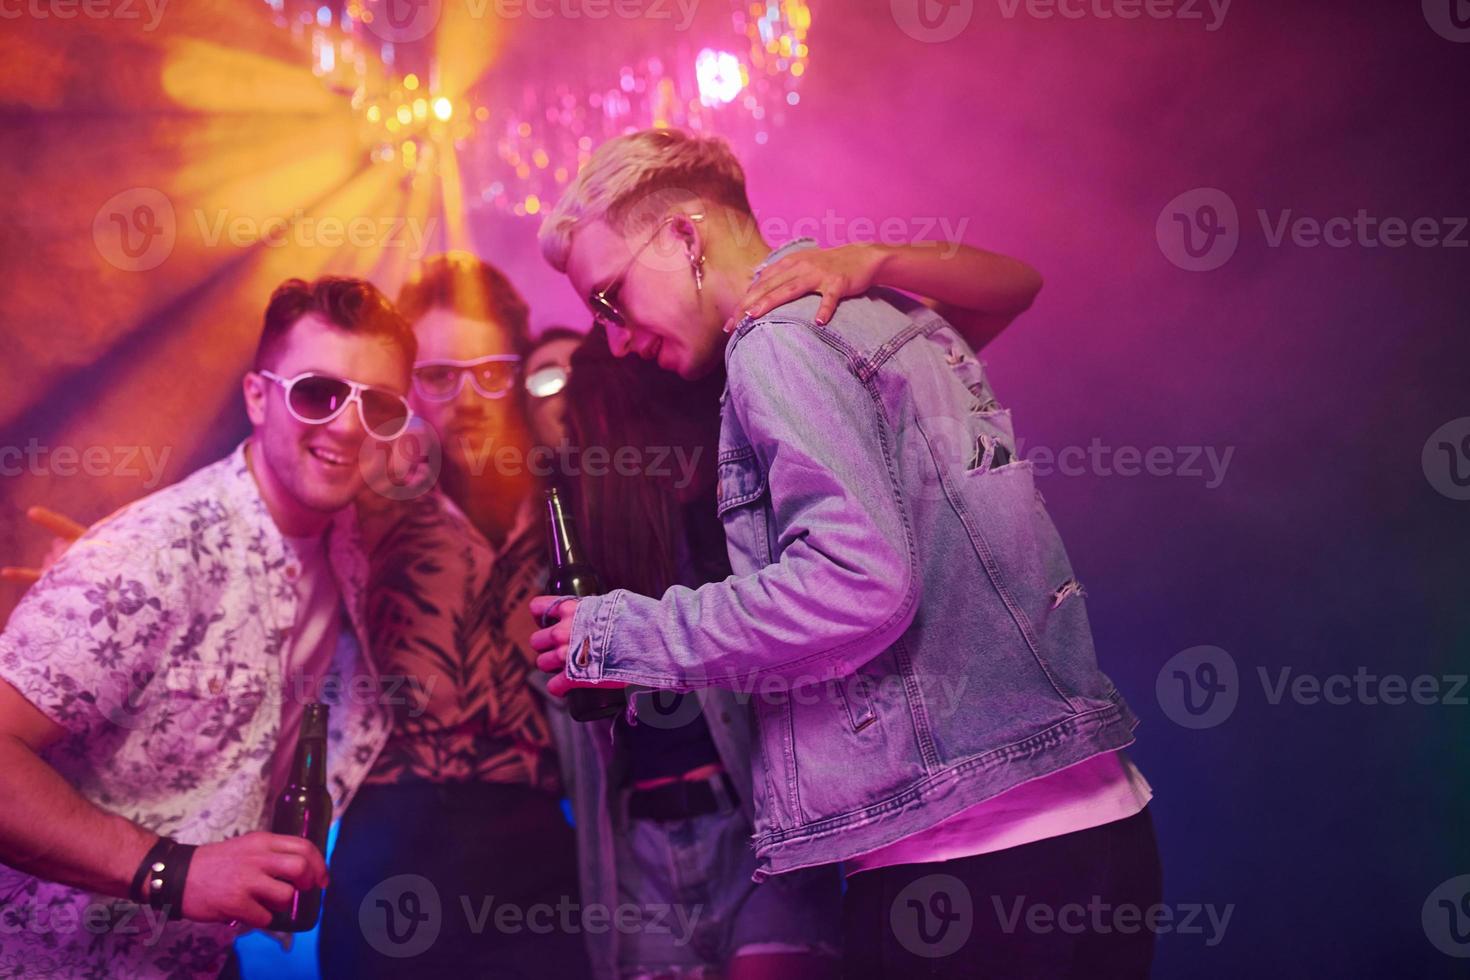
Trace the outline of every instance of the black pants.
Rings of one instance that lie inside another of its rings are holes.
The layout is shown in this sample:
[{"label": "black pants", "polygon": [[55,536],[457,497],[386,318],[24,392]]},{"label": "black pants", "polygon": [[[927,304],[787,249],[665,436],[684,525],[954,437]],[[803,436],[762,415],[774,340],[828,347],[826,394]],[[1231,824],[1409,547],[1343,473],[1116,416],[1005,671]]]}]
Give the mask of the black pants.
[{"label": "black pants", "polygon": [[414,783],[363,786],[343,818],[330,868],[331,886],[325,894],[319,953],[323,978],[429,977],[438,975],[493,980],[588,977],[590,970],[581,932],[575,841],[556,797],[522,786],[481,783]]},{"label": "black pants", "polygon": [[1149,975],[1156,935],[1147,927],[1149,909],[1162,901],[1161,868],[1148,809],[1135,816],[1095,828],[987,854],[936,863],[903,865],[864,871],[848,878],[844,904],[844,976],[850,980],[906,980],[913,977],[978,978],[985,980],[1135,980]]}]

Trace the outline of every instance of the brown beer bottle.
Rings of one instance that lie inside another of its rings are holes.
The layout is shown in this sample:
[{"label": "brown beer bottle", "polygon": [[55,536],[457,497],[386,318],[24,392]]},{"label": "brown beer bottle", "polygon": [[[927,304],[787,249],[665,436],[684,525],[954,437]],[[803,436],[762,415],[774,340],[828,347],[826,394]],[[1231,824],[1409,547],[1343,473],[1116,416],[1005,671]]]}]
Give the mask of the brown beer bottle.
[{"label": "brown beer bottle", "polygon": [[[333,813],[333,804],[326,787],[326,752],[329,705],[309,702],[305,707],[293,765],[287,785],[276,803],[271,829],[273,833],[306,838],[324,855]],[[272,931],[307,932],[315,927],[321,911],[322,889],[295,892],[288,910],[274,913],[270,927]]]},{"label": "brown beer bottle", "polygon": [[[550,595],[584,597],[602,594],[603,588],[596,572],[586,561],[574,524],[566,510],[558,489],[553,487],[546,490],[546,519],[551,570],[547,591]],[[567,694],[568,709],[573,719],[584,722],[616,716],[625,710],[625,691],[619,688],[595,689],[578,687]]]}]

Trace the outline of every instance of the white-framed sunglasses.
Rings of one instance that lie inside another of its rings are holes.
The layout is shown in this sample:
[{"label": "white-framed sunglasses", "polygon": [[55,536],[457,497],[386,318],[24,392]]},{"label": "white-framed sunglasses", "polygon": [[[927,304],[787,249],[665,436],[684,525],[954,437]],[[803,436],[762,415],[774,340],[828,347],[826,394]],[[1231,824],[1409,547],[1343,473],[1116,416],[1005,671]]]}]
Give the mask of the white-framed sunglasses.
[{"label": "white-framed sunglasses", "polygon": [[412,374],[414,389],[419,396],[429,401],[442,402],[453,400],[459,396],[467,379],[480,396],[489,399],[503,398],[514,388],[520,370],[521,356],[512,354],[495,354],[468,360],[423,360],[415,363]]},{"label": "white-framed sunglasses", "polygon": [[286,407],[295,420],[305,424],[320,425],[330,423],[355,403],[364,429],[372,438],[384,441],[394,439],[403,434],[409,426],[413,413],[406,399],[393,391],[329,375],[307,371],[290,378],[284,378],[270,371],[262,370],[258,374],[283,388]]}]

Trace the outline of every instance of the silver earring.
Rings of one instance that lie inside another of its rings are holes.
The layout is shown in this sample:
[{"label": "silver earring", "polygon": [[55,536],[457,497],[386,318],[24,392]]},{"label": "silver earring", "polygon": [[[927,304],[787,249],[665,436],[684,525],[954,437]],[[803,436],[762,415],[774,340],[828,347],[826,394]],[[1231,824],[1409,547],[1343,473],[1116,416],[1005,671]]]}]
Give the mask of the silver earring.
[{"label": "silver earring", "polygon": [[703,268],[705,258],[702,254],[699,258],[691,263],[692,268],[696,284],[696,290],[702,292]]}]

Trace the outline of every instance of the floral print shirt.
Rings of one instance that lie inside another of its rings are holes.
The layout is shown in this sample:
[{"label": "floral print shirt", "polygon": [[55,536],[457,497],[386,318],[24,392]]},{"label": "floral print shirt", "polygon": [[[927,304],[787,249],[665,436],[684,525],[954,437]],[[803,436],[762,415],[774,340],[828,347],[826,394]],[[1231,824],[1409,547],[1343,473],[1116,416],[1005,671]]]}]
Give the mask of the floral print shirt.
[{"label": "floral print shirt", "polygon": [[[273,753],[294,749],[280,744],[281,705],[290,696],[331,703],[328,755],[328,785],[339,816],[386,741],[390,719],[384,685],[370,661],[362,613],[367,567],[351,509],[337,516],[326,533],[329,561],[351,624],[318,691],[298,691],[282,677],[282,651],[296,622],[300,568],[267,510],[246,462],[246,442],[228,457],[120,511],[80,538],[23,598],[0,636],[0,676],[67,732],[42,755],[86,799],[158,833],[198,845],[269,827],[268,781]],[[0,977],[216,977],[236,932],[228,925],[174,921],[162,926],[156,913],[127,901],[51,883],[0,864]]]}]

